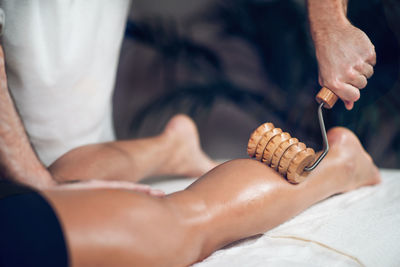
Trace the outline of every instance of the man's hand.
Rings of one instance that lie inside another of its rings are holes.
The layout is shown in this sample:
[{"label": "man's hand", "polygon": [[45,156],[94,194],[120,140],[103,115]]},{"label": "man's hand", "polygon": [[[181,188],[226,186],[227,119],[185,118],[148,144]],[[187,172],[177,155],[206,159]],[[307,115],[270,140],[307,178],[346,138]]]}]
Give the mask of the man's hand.
[{"label": "man's hand", "polygon": [[314,41],[319,68],[319,82],[321,86],[326,87],[333,91],[336,95],[344,101],[345,105],[348,110],[352,109],[354,104],[360,97],[360,90],[366,87],[368,78],[372,76],[374,72],[373,67],[376,62],[376,56],[374,46],[364,32],[352,25],[348,20],[346,16],[347,4],[347,0],[332,0],[328,1],[314,0],[308,0],[308,7],[311,32]]},{"label": "man's hand", "polygon": [[365,88],[367,84],[367,79],[371,77],[374,72],[373,67],[376,62],[376,58],[374,46],[364,32],[353,26],[350,23],[341,27],[335,27],[329,30],[323,35],[316,38],[315,43],[316,52],[319,68],[319,82],[321,86],[326,87],[333,91],[336,95],[344,101],[345,105],[348,110],[352,109],[354,104],[360,97],[360,93],[359,89]]},{"label": "man's hand", "polygon": [[149,185],[139,184],[133,182],[123,181],[114,181],[92,180],[85,181],[72,182],[64,183],[60,183],[51,187],[45,189],[48,190],[82,190],[105,189],[114,189],[129,190],[144,193],[153,196],[160,197],[166,195],[163,191],[156,189],[152,189]]}]

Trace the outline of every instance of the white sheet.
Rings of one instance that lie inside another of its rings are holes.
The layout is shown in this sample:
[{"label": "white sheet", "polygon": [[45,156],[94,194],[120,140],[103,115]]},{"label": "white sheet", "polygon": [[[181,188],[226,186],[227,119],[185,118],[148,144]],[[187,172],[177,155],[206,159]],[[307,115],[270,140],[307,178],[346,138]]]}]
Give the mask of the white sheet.
[{"label": "white sheet", "polygon": [[[216,252],[202,262],[194,265],[196,267],[228,266],[232,267],[241,266],[374,266],[400,266],[400,170],[381,170],[383,181],[380,185],[372,187],[365,187],[348,193],[335,196],[316,204],[291,220],[269,231],[262,236],[242,241]],[[168,193],[183,189],[195,179],[183,179],[154,183],[153,186]]]}]

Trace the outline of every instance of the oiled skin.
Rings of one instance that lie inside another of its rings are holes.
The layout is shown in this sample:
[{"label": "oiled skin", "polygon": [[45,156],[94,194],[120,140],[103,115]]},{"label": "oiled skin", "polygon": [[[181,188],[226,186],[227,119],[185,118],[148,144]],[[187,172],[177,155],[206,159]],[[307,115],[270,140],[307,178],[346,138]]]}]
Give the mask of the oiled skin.
[{"label": "oiled skin", "polygon": [[248,159],[232,160],[213,169],[184,190],[158,199],[145,194],[121,190],[65,191],[51,190],[43,192],[55,208],[62,222],[69,247],[72,266],[186,266],[203,259],[216,250],[236,240],[264,232],[294,216],[314,203],[334,194],[351,190],[364,185],[371,185],[380,182],[379,173],[368,154],[364,151],[357,138],[348,130],[341,128],[335,128],[329,132],[331,149],[327,156],[317,169],[310,173],[306,181],[298,185],[293,185],[287,182],[273,170],[259,162]]}]

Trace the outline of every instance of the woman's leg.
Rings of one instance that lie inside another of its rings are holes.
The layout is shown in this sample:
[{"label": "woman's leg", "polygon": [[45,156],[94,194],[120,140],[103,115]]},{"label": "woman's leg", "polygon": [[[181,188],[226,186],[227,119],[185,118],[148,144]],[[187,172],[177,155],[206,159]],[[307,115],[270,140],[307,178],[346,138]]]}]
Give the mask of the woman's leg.
[{"label": "woman's leg", "polygon": [[60,192],[50,191],[45,194],[57,210],[64,226],[71,253],[71,259],[75,266],[94,264],[107,265],[164,266],[177,266],[188,265],[204,258],[214,251],[236,240],[264,232],[291,218],[311,205],[334,194],[351,190],[361,186],[375,184],[380,181],[379,173],[368,154],[364,150],[356,137],[349,131],[342,128],[337,128],[329,132],[331,150],[316,170],[310,173],[306,181],[298,185],[291,185],[270,168],[254,160],[235,160],[219,166],[199,179],[185,190],[160,198],[154,198],[141,194],[124,191],[103,190],[87,192]]},{"label": "woman's leg", "polygon": [[372,185],[380,182],[380,175],[370,156],[365,152],[357,138],[352,132],[343,128],[335,128],[329,132],[329,138],[331,149],[328,155],[316,169],[308,174],[307,180],[298,185],[290,184],[274,171],[257,161],[243,160],[233,161],[211,171],[201,180],[195,182],[188,189],[176,194],[178,195],[191,194],[204,201],[209,219],[209,238],[204,244],[201,258],[205,257],[216,249],[224,246],[236,240],[264,232],[286,221],[315,203],[335,194],[349,191],[365,185]]},{"label": "woman's leg", "polygon": [[60,182],[66,181],[77,180],[99,179],[106,180],[126,180],[136,182],[148,176],[163,175],[177,175],[193,177],[199,177],[217,165],[202,151],[196,126],[190,118],[184,115],[177,115],[171,119],[161,134],[155,137],[88,145],[77,148],[65,154],[52,164],[49,169],[53,177]]}]

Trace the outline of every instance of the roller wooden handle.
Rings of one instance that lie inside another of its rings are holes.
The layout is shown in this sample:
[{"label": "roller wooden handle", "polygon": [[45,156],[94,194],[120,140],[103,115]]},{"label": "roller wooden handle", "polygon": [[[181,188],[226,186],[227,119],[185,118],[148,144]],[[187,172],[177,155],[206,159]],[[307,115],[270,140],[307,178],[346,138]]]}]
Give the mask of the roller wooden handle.
[{"label": "roller wooden handle", "polygon": [[331,109],[335,104],[338,99],[338,96],[326,87],[323,87],[316,96],[316,100],[319,104],[322,102],[324,103],[324,107],[328,109]]}]

